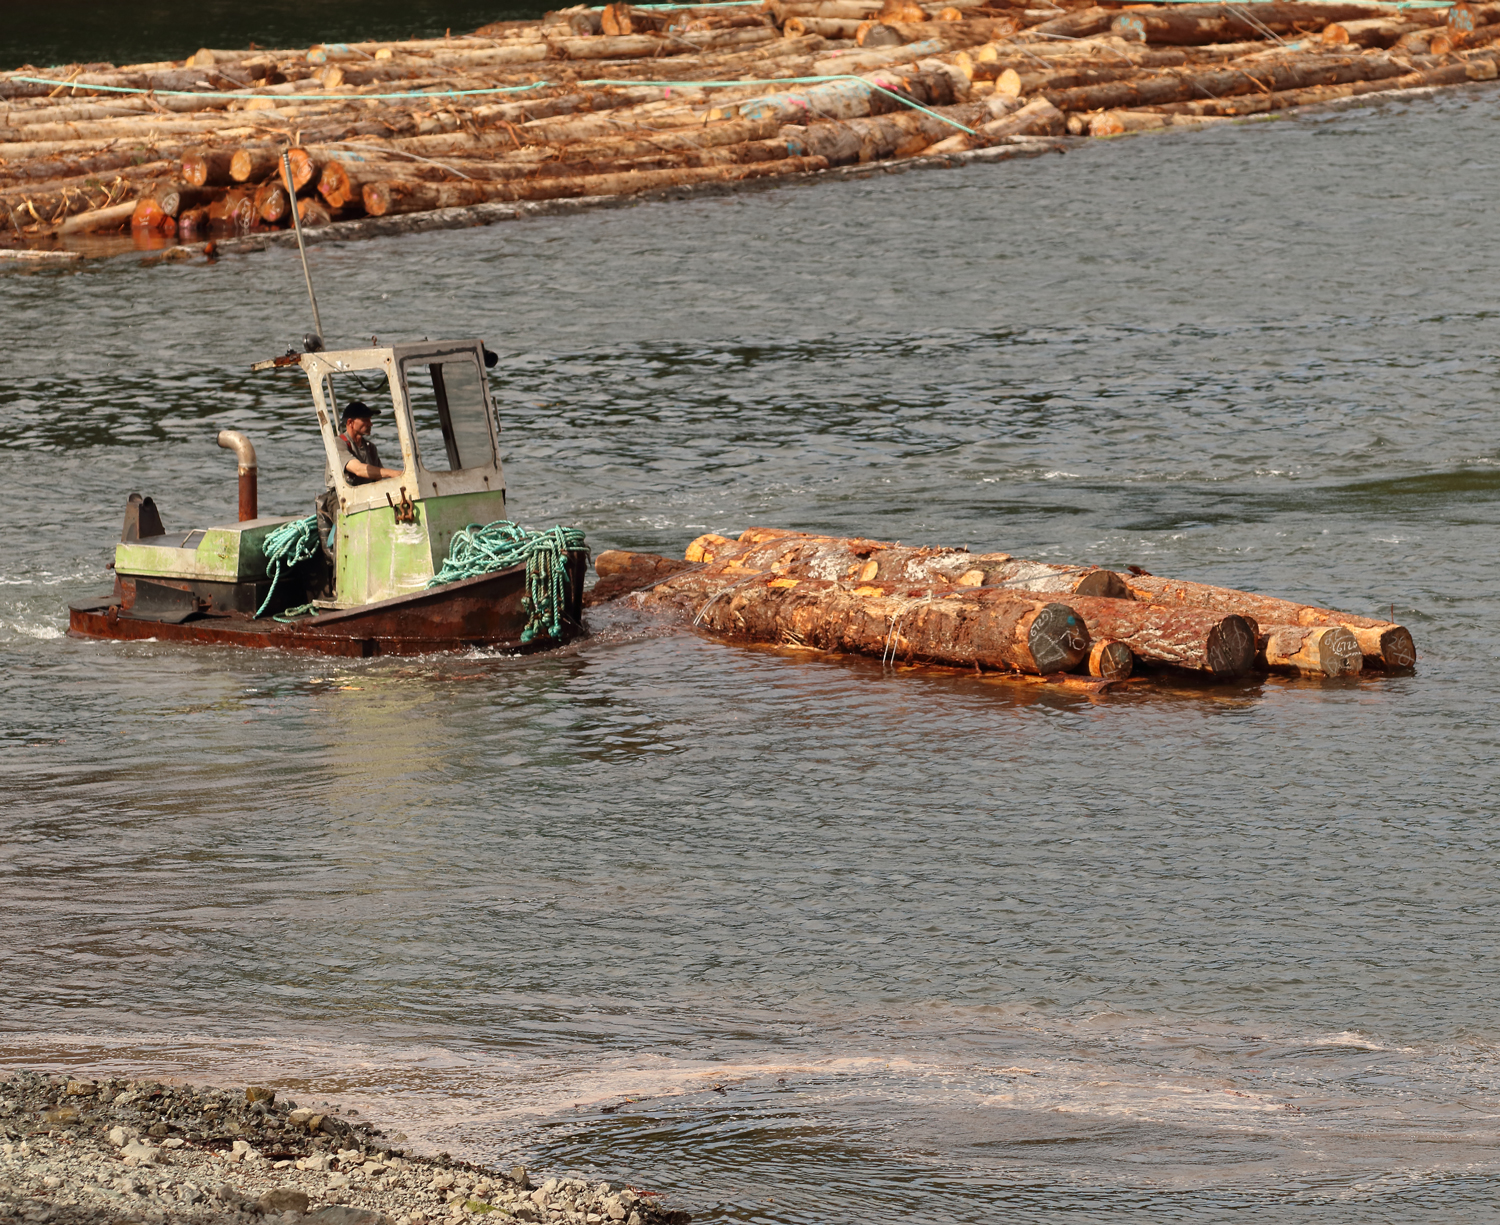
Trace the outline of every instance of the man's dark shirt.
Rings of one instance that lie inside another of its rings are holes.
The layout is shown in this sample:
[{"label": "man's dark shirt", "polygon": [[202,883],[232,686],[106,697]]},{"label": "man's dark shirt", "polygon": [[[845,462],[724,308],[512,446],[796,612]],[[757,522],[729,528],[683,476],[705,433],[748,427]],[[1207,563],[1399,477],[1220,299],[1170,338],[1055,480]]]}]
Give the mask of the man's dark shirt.
[{"label": "man's dark shirt", "polygon": [[346,481],[351,484],[369,483],[380,478],[357,475],[349,471],[347,466],[352,459],[378,468],[382,466],[375,444],[368,437],[353,442],[346,433],[339,435],[336,441],[336,448],[340,466]]}]

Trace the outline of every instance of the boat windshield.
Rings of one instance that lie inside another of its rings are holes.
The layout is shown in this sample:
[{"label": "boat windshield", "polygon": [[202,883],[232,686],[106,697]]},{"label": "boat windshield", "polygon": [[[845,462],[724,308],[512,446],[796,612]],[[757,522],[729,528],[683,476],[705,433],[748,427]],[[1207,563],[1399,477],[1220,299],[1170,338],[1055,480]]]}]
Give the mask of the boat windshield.
[{"label": "boat windshield", "polygon": [[421,467],[431,472],[469,468],[490,467],[496,462],[482,373],[475,358],[458,354],[439,361],[411,360],[403,363],[403,373],[408,393]]}]

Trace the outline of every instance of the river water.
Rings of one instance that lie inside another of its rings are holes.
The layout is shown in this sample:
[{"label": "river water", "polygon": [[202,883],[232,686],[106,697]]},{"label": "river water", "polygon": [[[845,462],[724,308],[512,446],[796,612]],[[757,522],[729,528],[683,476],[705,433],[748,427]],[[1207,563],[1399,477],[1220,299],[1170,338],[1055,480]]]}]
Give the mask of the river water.
[{"label": "river water", "polygon": [[621,1177],[671,1194],[706,1221],[835,1222],[908,1212],[921,1221],[1307,1220],[1494,1219],[1500,1159],[1494,728],[1500,454],[1493,404],[1500,277],[1496,92],[1478,90],[1333,115],[1109,143],[1032,161],[595,213],[313,251],[330,337],[481,335],[495,350],[513,512],[528,525],[578,524],[594,546],[677,551],[699,532],[778,524],[1147,569],[1397,617],[1412,626],[1422,658],[1410,677],[1083,696],[723,645],[611,613],[587,642],[550,656],[357,662],[65,638],[66,602],[102,591],[127,491],[154,493],[169,529],[232,516],[235,472],[214,431],[244,428],[260,447],[266,512],[307,511],[323,464],[304,387],[246,368],[301,335],[306,313],[293,252],[143,268],[134,257],[0,277],[8,340],[0,366],[0,664],[6,677],[0,818],[0,1064],[264,1082],[392,1122],[418,1148]]}]

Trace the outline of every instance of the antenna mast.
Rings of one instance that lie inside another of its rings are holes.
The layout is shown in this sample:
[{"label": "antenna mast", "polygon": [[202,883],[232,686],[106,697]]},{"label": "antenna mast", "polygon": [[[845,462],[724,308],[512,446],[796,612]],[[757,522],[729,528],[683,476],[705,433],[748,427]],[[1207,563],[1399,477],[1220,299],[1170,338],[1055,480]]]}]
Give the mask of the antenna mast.
[{"label": "antenna mast", "polygon": [[281,163],[287,190],[302,268],[311,305],[317,335],[321,343],[323,332],[318,307],[308,267],[300,222],[300,215],[297,205],[297,197],[292,177],[289,150],[284,150],[281,157]]}]

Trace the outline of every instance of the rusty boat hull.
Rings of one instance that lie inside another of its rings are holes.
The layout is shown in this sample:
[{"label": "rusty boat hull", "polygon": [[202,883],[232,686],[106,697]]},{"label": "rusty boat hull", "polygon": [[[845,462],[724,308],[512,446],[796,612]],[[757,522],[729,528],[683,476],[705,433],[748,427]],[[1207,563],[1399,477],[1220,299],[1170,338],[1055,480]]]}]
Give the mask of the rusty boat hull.
[{"label": "rusty boat hull", "polygon": [[140,612],[115,595],[70,606],[70,636],[121,641],[156,640],[166,642],[309,651],[342,657],[409,656],[489,647],[526,652],[554,648],[580,634],[583,587],[587,558],[582,552],[568,555],[568,602],[563,619],[563,638],[522,643],[527,617],[523,604],[527,573],[524,565],[374,603],[286,621],[209,609],[183,614]]}]

